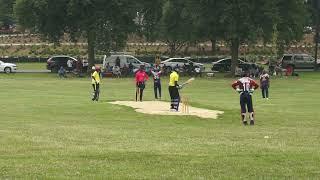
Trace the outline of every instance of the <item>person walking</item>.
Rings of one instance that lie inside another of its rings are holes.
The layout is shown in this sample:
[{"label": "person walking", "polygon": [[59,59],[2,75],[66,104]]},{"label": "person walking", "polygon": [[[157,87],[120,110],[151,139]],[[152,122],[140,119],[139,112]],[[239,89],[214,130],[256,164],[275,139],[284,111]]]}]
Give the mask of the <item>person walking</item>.
[{"label": "person walking", "polygon": [[248,114],[249,112],[250,125],[254,125],[254,112],[252,100],[252,96],[253,92],[260,86],[252,79],[248,77],[250,76],[249,72],[245,72],[243,75],[243,77],[239,79],[232,84],[232,88],[236,90],[240,95],[240,96],[241,116],[243,124],[246,125],[248,125],[246,118],[246,114],[248,110]]},{"label": "person walking", "polygon": [[144,69],[145,69],[144,66],[145,65],[141,65],[139,70],[137,71],[135,76],[136,86],[136,100],[137,102],[139,97],[139,101],[142,102],[143,98],[143,92],[145,88],[145,83],[149,78]]},{"label": "person walking", "polygon": [[[159,99],[157,98],[161,99],[161,78],[160,80],[161,73],[162,73],[160,68],[159,65],[155,64],[156,65],[152,68],[151,72],[153,76],[154,84],[154,91],[155,99]],[[158,93],[159,91],[159,95],[158,97]]]},{"label": "person walking", "polygon": [[92,86],[94,91],[92,101],[97,101],[99,100],[100,88],[100,67],[97,67],[93,66],[92,68],[92,72],[91,76],[92,80]]},{"label": "person walking", "polygon": [[260,76],[260,87],[262,91],[262,95],[263,99],[269,99],[269,93],[270,81],[270,77],[268,73],[264,70],[263,70],[262,74]]},{"label": "person walking", "polygon": [[183,87],[178,84],[179,78],[179,73],[178,75],[179,70],[179,67],[175,67],[171,73],[170,75],[169,84],[169,92],[171,100],[170,111],[174,111],[178,112],[179,110],[180,97],[179,93],[179,89],[180,89]]}]

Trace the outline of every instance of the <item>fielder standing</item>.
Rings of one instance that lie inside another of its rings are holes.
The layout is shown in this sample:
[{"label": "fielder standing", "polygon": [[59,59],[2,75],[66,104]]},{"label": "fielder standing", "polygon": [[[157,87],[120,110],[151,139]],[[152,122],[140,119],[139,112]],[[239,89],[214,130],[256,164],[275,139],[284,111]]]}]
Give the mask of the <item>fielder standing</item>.
[{"label": "fielder standing", "polygon": [[94,98],[93,96],[92,101],[97,101],[99,100],[100,86],[100,67],[97,67],[93,66],[92,68],[92,72],[91,76],[92,80],[92,85],[94,92]]},{"label": "fielder standing", "polygon": [[232,84],[232,87],[240,93],[240,97],[241,115],[243,124],[246,125],[248,124],[246,118],[246,114],[247,110],[248,110],[250,122],[250,125],[254,125],[254,112],[252,100],[252,94],[259,86],[253,79],[249,78],[249,73],[244,73],[242,78],[239,79]]},{"label": "fielder standing", "polygon": [[[154,64],[156,65],[152,68],[151,72],[153,76],[154,84],[154,91],[155,99],[156,99],[160,98],[161,100],[161,81],[160,76],[161,74],[161,70],[158,64]],[[159,95],[158,97],[158,93],[159,91]]]},{"label": "fielder standing", "polygon": [[145,88],[145,83],[149,78],[147,74],[144,69],[145,69],[144,66],[145,65],[141,65],[139,70],[137,71],[135,76],[136,84],[136,101],[138,101],[138,96],[140,96],[139,99],[142,103],[143,96],[143,92]]},{"label": "fielder standing", "polygon": [[179,89],[181,89],[181,87],[182,86],[178,85],[179,76],[178,72],[179,70],[177,66],[171,73],[170,75],[169,86],[169,92],[171,100],[171,105],[170,110],[173,111],[178,111],[179,109],[180,97],[179,93]]},{"label": "fielder standing", "polygon": [[260,76],[260,87],[262,91],[262,95],[263,99],[269,99],[269,91],[270,81],[270,77],[265,70],[264,70]]}]

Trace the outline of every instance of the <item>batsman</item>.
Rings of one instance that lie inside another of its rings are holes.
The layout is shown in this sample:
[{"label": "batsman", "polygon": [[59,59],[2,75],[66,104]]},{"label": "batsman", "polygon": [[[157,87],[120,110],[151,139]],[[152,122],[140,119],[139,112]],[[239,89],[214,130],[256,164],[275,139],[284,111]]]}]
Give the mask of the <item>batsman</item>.
[{"label": "batsman", "polygon": [[179,109],[180,98],[179,91],[182,87],[181,85],[178,85],[179,77],[179,73],[178,75],[179,70],[177,66],[176,68],[174,68],[170,75],[169,86],[169,92],[171,100],[171,104],[170,111],[178,111]]},{"label": "batsman", "polygon": [[233,89],[235,89],[240,95],[240,96],[241,116],[243,124],[246,125],[248,125],[246,118],[246,114],[247,110],[248,110],[250,121],[250,125],[254,125],[254,112],[252,100],[252,94],[259,86],[253,79],[249,78],[249,73],[245,72],[247,73],[244,73],[242,78],[239,79],[232,84]]},{"label": "batsman", "polygon": [[92,85],[94,92],[94,98],[93,96],[92,101],[97,101],[99,100],[100,88],[100,67],[93,66],[92,68],[92,72],[91,76],[92,80]]}]

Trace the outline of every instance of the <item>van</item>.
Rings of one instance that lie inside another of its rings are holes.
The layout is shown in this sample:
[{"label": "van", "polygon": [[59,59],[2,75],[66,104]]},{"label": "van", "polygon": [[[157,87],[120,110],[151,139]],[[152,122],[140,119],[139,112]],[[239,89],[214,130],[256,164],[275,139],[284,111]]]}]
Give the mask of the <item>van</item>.
[{"label": "van", "polygon": [[110,55],[109,57],[106,55],[104,56],[103,61],[103,67],[104,69],[107,65],[108,62],[109,64],[109,66],[112,67],[116,65],[116,59],[119,58],[120,60],[120,68],[122,68],[126,65],[128,67],[130,63],[133,65],[134,69],[136,69],[140,68],[141,65],[146,65],[144,66],[148,67],[152,66],[148,63],[143,62],[131,55],[125,55],[121,54],[119,55]]}]

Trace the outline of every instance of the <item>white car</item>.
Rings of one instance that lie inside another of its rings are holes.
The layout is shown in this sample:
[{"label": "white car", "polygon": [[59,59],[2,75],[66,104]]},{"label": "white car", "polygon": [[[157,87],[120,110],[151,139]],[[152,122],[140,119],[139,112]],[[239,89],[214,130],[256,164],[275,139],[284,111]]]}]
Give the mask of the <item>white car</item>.
[{"label": "white car", "polygon": [[170,58],[166,60],[161,62],[160,66],[163,67],[164,65],[169,68],[173,68],[178,65],[179,67],[183,67],[184,65],[188,65],[187,66],[191,64],[195,67],[199,67],[203,70],[204,69],[204,65],[203,64],[194,62],[186,58]]},{"label": "white car", "polygon": [[6,63],[2,61],[0,61],[0,72],[11,73],[16,72],[17,68],[18,67],[14,64],[10,63]]},{"label": "white car", "polygon": [[146,67],[151,67],[151,65],[149,63],[143,62],[138,59],[135,57],[130,55],[121,54],[117,55],[113,55],[109,56],[109,57],[105,55],[103,59],[103,67],[105,68],[107,65],[108,62],[110,64],[108,65],[112,67],[116,65],[116,62],[119,57],[120,68],[127,66],[128,67],[130,63],[134,66],[132,67],[139,69],[141,65],[144,65]]}]

